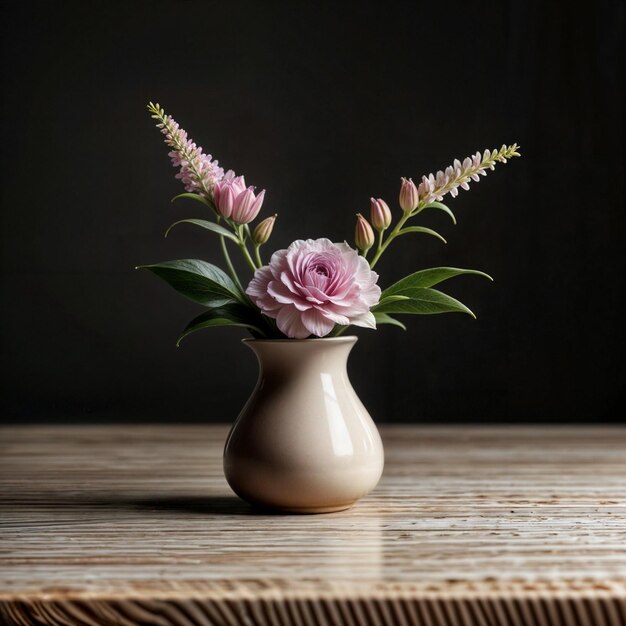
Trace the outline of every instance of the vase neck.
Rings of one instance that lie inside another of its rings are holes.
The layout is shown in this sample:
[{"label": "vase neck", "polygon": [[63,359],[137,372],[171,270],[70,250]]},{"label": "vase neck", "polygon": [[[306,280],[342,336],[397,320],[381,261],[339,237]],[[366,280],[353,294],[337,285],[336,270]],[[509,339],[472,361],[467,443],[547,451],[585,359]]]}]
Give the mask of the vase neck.
[{"label": "vase neck", "polygon": [[244,343],[254,351],[260,364],[262,374],[280,373],[282,376],[306,370],[327,371],[331,373],[345,373],[348,356],[358,337],[350,336],[337,338],[305,340],[244,340]]}]

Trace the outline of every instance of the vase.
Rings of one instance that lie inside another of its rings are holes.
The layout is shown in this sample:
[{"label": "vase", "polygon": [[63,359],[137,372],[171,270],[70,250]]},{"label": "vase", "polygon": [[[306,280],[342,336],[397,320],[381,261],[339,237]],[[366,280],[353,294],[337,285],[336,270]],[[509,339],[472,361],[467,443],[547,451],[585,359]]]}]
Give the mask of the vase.
[{"label": "vase", "polygon": [[383,446],[376,426],[351,385],[347,372],[347,359],[358,338],[347,337],[295,340],[242,340],[256,355],[259,365],[258,381],[250,397],[230,431],[224,449],[224,471],[226,479],[235,493],[252,504],[284,512],[303,513],[324,513],[347,509],[376,486],[382,473],[384,462]]}]

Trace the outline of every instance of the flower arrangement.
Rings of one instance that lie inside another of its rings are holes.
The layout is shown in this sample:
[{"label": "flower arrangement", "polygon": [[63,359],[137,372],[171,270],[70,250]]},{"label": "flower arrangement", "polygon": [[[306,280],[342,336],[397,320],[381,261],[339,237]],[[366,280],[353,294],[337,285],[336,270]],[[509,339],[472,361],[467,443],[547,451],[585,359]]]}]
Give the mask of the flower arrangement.
[{"label": "flower arrangement", "polygon": [[[200,329],[227,325],[247,328],[255,338],[276,339],[297,339],[338,336],[351,325],[373,328],[385,323],[405,328],[395,315],[458,312],[474,315],[463,303],[432,287],[454,276],[472,274],[491,278],[479,270],[442,267],[419,270],[381,291],[374,268],[393,241],[407,234],[420,233],[446,240],[432,229],[407,223],[427,209],[442,210],[456,223],[454,213],[442,201],[446,195],[456,197],[460,189],[468,190],[470,181],[477,182],[498,164],[520,155],[517,144],[479,152],[440,171],[423,177],[417,186],[411,178],[401,178],[398,218],[393,226],[393,212],[382,198],[371,198],[369,220],[357,213],[354,238],[355,249],[346,243],[334,243],[325,238],[294,241],[288,248],[273,253],[268,264],[262,262],[261,248],[270,238],[278,216],[272,214],[251,227],[264,205],[265,190],[255,193],[254,186],[247,186],[243,175],[236,176],[232,170],[225,171],[211,155],[205,153],[159,104],[149,103],[148,109],[170,148],[169,156],[186,191],[173,199],[188,198],[200,203],[211,218],[193,218],[176,221],[167,231],[180,224],[187,223],[206,229],[218,237],[227,271],[202,260],[185,259],[140,266],[156,274],[183,295],[204,306],[206,310],[187,325],[178,340]],[[231,261],[229,246],[239,248],[253,276],[245,285]]]}]

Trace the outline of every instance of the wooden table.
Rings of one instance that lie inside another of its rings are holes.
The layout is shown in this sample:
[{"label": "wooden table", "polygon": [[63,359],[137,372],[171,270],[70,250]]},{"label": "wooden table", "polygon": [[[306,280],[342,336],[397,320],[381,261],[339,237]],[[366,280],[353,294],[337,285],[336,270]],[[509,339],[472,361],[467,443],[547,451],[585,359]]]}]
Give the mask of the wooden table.
[{"label": "wooden table", "polygon": [[232,495],[221,473],[221,455],[226,426],[87,426],[83,427],[11,427],[0,430],[0,540],[0,621],[24,624],[111,624],[328,625],[545,625],[626,624],[626,430],[617,428],[495,427],[383,427],[387,461],[383,479],[375,491],[349,511],[318,516],[272,515],[258,512]]}]

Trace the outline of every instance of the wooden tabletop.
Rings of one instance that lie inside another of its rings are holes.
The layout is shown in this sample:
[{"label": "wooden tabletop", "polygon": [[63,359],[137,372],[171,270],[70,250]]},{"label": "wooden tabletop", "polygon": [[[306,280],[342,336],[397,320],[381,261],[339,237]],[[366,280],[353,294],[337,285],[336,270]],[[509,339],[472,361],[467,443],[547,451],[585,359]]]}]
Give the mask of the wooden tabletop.
[{"label": "wooden tabletop", "polygon": [[0,622],[32,624],[113,624],[308,625],[346,624],[450,626],[626,624],[626,429],[603,427],[383,427],[387,467],[379,487],[350,511],[321,515],[268,515],[241,502],[230,491],[222,475],[221,456],[227,426],[75,426],[69,427],[8,427],[0,432]]}]

